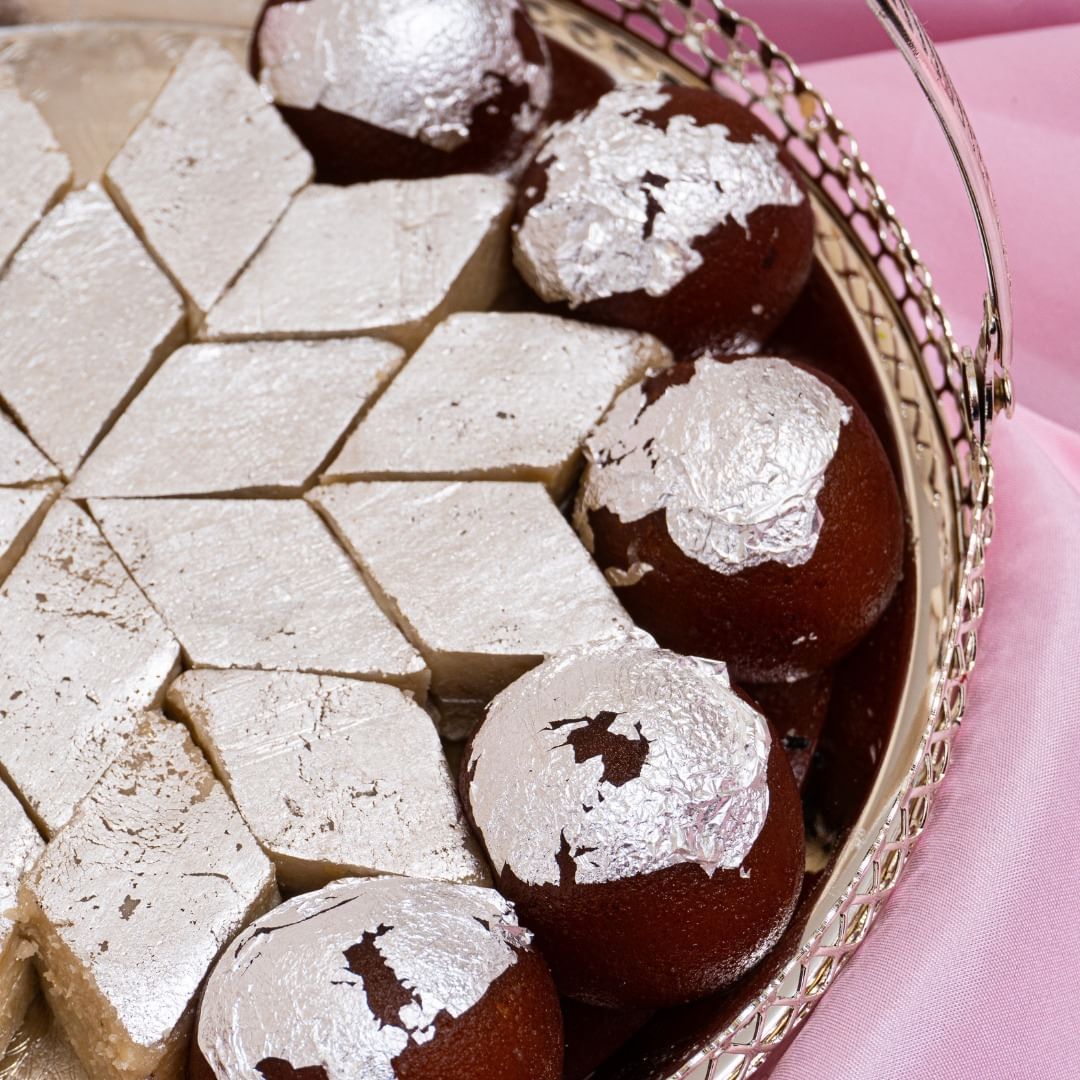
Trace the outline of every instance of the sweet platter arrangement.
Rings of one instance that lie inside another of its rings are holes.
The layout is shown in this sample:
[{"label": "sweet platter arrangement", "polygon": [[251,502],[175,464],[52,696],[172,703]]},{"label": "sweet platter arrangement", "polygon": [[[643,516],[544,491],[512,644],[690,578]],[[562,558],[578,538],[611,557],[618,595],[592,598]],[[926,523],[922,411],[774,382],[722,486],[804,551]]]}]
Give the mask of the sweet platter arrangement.
[{"label": "sweet platter arrangement", "polygon": [[704,1080],[750,1076],[791,1036],[864,938],[924,827],[961,718],[985,596],[981,569],[992,529],[991,424],[1011,402],[1008,279],[986,171],[940,60],[903,0],[872,3],[919,78],[951,142],[981,228],[990,280],[979,347],[960,347],[911,241],[841,123],[793,62],[752,23],[708,0],[218,0],[24,0],[0,10],[0,317],[0,1078],[31,1078]]}]

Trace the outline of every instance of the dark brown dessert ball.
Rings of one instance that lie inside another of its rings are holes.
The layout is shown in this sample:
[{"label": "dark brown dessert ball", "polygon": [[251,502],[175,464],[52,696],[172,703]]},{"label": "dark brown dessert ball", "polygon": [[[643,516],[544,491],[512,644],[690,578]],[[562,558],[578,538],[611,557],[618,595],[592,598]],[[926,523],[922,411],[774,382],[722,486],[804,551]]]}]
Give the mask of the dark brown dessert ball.
[{"label": "dark brown dessert ball", "polygon": [[515,215],[514,260],[519,271],[541,299],[588,320],[652,332],[683,357],[711,347],[723,351],[756,350],[795,302],[811,270],[814,224],[810,201],[793,161],[759,120],[739,104],[702,88],[649,85],[621,87],[605,95],[593,108],[551,129],[524,174]]},{"label": "dark brown dessert ball", "polygon": [[586,465],[574,518],[580,533],[635,621],[667,649],[727,661],[737,682],[772,682],[798,679],[831,666],[866,634],[888,604],[901,575],[905,528],[900,498],[886,455],[866,416],[845,389],[824,375],[780,357],[719,358],[709,355],[675,367],[625,391],[586,442]]},{"label": "dark brown dessert ball", "polygon": [[191,1080],[226,1080],[259,1074],[267,1080],[333,1080],[347,1076],[409,1080],[561,1080],[563,1044],[560,1004],[547,967],[506,901],[493,890],[401,878],[348,879],[288,902],[249,927],[228,947],[208,978],[199,1009],[190,1070]]},{"label": "dark brown dessert ball", "polygon": [[794,682],[748,685],[743,688],[780,736],[781,744],[787,755],[798,787],[802,792],[807,779],[828,713],[832,692],[833,676],[831,671],[825,671]]},{"label": "dark brown dessert ball", "polygon": [[528,922],[563,994],[594,1005],[651,1007],[685,1002],[727,986],[763,959],[790,921],[803,880],[804,842],[800,800],[782,748],[750,701],[731,687],[724,664],[667,653],[643,636],[582,645],[546,660],[496,697],[467,754],[463,776],[463,801],[488,854],[498,886]]},{"label": "dark brown dessert ball", "polygon": [[534,30],[518,0],[270,0],[264,6],[253,36],[251,63],[253,74],[315,160],[317,181],[342,185],[389,178],[409,179],[472,172],[510,171],[541,128],[551,94],[550,62],[544,39]]},{"label": "dark brown dessert ball", "polygon": [[551,59],[552,71],[552,96],[544,119],[549,123],[568,120],[580,111],[592,107],[603,96],[615,88],[615,81],[607,72],[575,49],[550,38],[545,38]]}]

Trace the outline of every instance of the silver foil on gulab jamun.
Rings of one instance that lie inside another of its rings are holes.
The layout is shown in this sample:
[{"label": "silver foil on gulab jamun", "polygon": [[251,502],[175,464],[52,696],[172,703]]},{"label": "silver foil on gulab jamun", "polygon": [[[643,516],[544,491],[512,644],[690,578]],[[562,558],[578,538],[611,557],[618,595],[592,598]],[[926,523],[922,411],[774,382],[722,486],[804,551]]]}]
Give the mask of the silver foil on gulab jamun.
[{"label": "silver foil on gulab jamun", "polygon": [[588,547],[593,545],[589,513],[604,508],[626,524],[663,510],[671,540],[687,555],[721,574],[733,574],[772,561],[792,568],[810,561],[816,549],[824,521],[817,501],[839,444],[841,431],[853,414],[827,385],[810,372],[778,357],[762,356],[722,363],[707,355],[695,362],[694,375],[684,384],[668,386],[651,404],[641,383],[625,391],[586,442],[587,465],[575,513],[575,522]]},{"label": "silver foil on gulab jamun", "polygon": [[265,92],[279,105],[303,109],[324,108],[445,151],[454,151],[468,140],[474,111],[498,96],[504,84],[527,88],[528,94],[515,119],[515,127],[528,133],[537,127],[552,93],[549,67],[529,61],[516,34],[515,19],[522,17],[519,0],[425,0],[408,4],[396,0],[300,0],[267,8],[259,34],[260,82]]},{"label": "silver foil on gulab jamun", "polygon": [[[390,877],[340,880],[317,893],[295,898],[256,922],[228,948],[209,977],[199,1016],[198,1048],[216,1077],[263,1079],[258,1065],[268,1060],[286,1062],[295,1070],[321,1066],[327,1080],[395,1080],[394,1060],[411,1046],[433,1040],[439,1014],[459,1017],[478,1003],[495,981],[517,962],[517,950],[530,944],[531,934],[518,925],[511,905],[493,890]],[[401,991],[402,1004],[395,1015],[378,1015],[360,973],[374,967],[388,971]]]},{"label": "silver foil on gulab jamun", "polygon": [[780,158],[780,146],[762,133],[739,143],[722,123],[702,124],[686,113],[671,117],[663,127],[649,121],[648,113],[662,109],[669,99],[661,85],[647,85],[611,90],[590,110],[552,128],[535,157],[546,169],[546,189],[515,230],[515,264],[531,287],[545,302],[566,302],[572,307],[617,295],[642,291],[652,297],[664,296],[704,263],[695,243],[729,220],[748,230],[748,216],[763,206],[799,206],[807,196]]},{"label": "silver foil on gulab jamun", "polygon": [[765,824],[770,800],[766,769],[772,740],[766,720],[732,689],[725,665],[661,650],[644,639],[631,637],[582,645],[553,656],[497,696],[473,742],[468,767],[468,803],[497,875],[507,869],[525,885],[562,884],[570,859],[576,885],[624,880],[683,863],[696,863],[709,874],[741,866]]}]

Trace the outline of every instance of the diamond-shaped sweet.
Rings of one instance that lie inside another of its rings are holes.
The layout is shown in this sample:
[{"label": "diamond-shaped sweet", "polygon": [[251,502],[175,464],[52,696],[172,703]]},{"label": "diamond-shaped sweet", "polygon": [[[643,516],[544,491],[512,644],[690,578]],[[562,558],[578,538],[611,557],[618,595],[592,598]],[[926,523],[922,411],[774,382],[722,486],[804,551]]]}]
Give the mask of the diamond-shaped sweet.
[{"label": "diamond-shaped sweet", "polygon": [[152,496],[250,492],[279,495],[296,494],[318,469],[369,398],[390,378],[403,359],[402,350],[387,342],[371,339],[316,342],[268,342],[188,346],[177,351],[162,366],[84,465],[71,488],[72,496]]},{"label": "diamond-shaped sweet", "polygon": [[38,483],[58,478],[58,471],[8,418],[0,412],[0,486],[21,486]]},{"label": "diamond-shaped sweet", "polygon": [[73,193],[51,211],[16,254],[0,284],[0,393],[42,450],[70,477],[102,431],[162,358],[178,344],[184,317],[179,295],[100,188],[92,187]]},{"label": "diamond-shaped sweet", "polygon": [[0,154],[0,231],[0,271],[26,236],[70,184],[72,175],[71,165],[44,119],[33,104],[22,97],[14,87],[0,85],[0,130],[3,134],[3,150]]},{"label": "diamond-shaped sweet", "polygon": [[19,886],[45,847],[41,838],[16,798],[4,784],[0,782],[0,1059],[36,991],[35,980],[12,916],[16,905]]},{"label": "diamond-shaped sweet", "polygon": [[294,892],[312,891],[339,877],[382,873],[486,885],[487,876],[466,828],[440,741],[430,716],[405,693],[388,685],[294,673],[190,671],[171,686],[166,704],[186,721],[237,804],[250,829],[276,864],[282,885]]},{"label": "diamond-shaped sweet", "polygon": [[508,218],[514,191],[506,180],[487,176],[461,175],[416,181],[386,181],[343,188],[313,184],[298,195],[266,243],[235,284],[210,313],[204,332],[209,339],[269,337],[318,337],[366,334],[384,337],[413,350],[439,321],[455,310],[488,308],[504,285],[508,266]]},{"label": "diamond-shaped sweet", "polygon": [[581,444],[618,392],[650,370],[671,365],[671,353],[652,336],[537,314],[463,313],[452,316],[434,330],[357,429],[328,471],[328,477],[491,478],[542,481],[557,498],[566,492],[580,462]]},{"label": "diamond-shaped sweet", "polygon": [[46,997],[91,1077],[170,1080],[184,1075],[196,993],[220,950],[252,919],[269,910],[278,899],[273,869],[183,726],[150,715],[133,738],[126,753],[101,778],[25,880],[20,893],[20,919],[35,946]]},{"label": "diamond-shaped sweet", "polygon": [[421,658],[378,607],[358,571],[311,508],[301,501],[269,500],[92,500],[90,506],[107,538],[180,641],[193,667],[257,668],[376,678],[421,691],[426,690],[427,672]]},{"label": "diamond-shaped sweet", "polygon": [[549,654],[572,645],[631,630],[632,624],[594,563],[541,484],[502,482],[379,482],[321,487],[309,497],[324,511],[373,584],[386,608],[395,612],[432,669],[432,690],[438,697],[448,735],[462,735],[476,718],[476,708]]},{"label": "diamond-shaped sweet", "polygon": [[22,555],[55,496],[55,490],[48,488],[18,489],[0,489],[0,584],[4,581]]},{"label": "diamond-shaped sweet", "polygon": [[208,39],[199,39],[187,50],[148,113],[108,169],[105,183],[199,314],[208,311],[260,246],[297,192],[313,177],[312,160],[254,81],[228,51]]},{"label": "diamond-shaped sweet", "polygon": [[31,810],[46,835],[52,835],[68,820],[75,806],[120,752],[145,710],[159,699],[180,658],[178,645],[88,517],[73,504],[63,499],[52,508],[26,553],[0,590],[0,769]]}]

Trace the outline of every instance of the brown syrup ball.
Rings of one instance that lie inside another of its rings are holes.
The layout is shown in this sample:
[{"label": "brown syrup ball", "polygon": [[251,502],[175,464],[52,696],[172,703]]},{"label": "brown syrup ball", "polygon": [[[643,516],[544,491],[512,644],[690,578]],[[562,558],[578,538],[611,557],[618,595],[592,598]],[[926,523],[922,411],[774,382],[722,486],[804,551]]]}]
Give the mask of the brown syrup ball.
[{"label": "brown syrup ball", "polygon": [[724,665],[660,650],[644,636],[591,643],[549,658],[495,698],[467,753],[462,774],[463,801],[488,854],[498,886],[530,925],[564,995],[594,1005],[648,1007],[686,1002],[727,986],[760,961],[779,938],[791,918],[803,879],[804,843],[800,800],[783,750],[762,715],[730,683]]},{"label": "brown syrup ball", "polygon": [[800,792],[805,787],[827,717],[832,694],[833,676],[832,671],[825,671],[794,682],[747,685],[742,688],[755,703],[779,735]]},{"label": "brown syrup ball", "polygon": [[586,464],[574,517],[578,530],[634,620],[665,648],[726,661],[738,682],[773,682],[799,679],[833,665],[865,635],[883,612],[900,580],[905,534],[901,500],[887,457],[866,416],[848,392],[832,379],[781,357],[721,358],[708,355],[675,367],[625,391],[586,442]]},{"label": "brown syrup ball", "polygon": [[575,49],[550,38],[546,38],[552,65],[552,93],[551,100],[545,115],[545,120],[550,123],[568,120],[580,111],[594,106],[599,99],[615,88],[615,81],[607,72]]},{"label": "brown syrup ball", "polygon": [[682,357],[711,347],[723,351],[752,351],[759,347],[793,305],[811,272],[814,229],[812,206],[794,163],[761,122],[741,105],[702,88],[651,85],[621,87],[605,95],[593,108],[552,129],[523,174],[514,225],[514,261],[521,274],[542,300],[587,320],[652,332]]},{"label": "brown syrup ball", "polygon": [[441,1080],[463,1076],[475,1080],[561,1080],[564,1049],[560,1005],[549,970],[507,902],[493,890],[401,878],[341,880],[316,893],[295,898],[252,924],[223,954],[208,979],[199,1008],[190,1066],[191,1080],[222,1080],[259,1075],[268,1080],[339,1080],[359,1076],[379,1080]]},{"label": "brown syrup ball", "polygon": [[550,61],[544,39],[534,30],[518,0],[268,0],[253,32],[251,71],[315,160],[317,181],[342,185],[382,179],[410,179],[473,172],[511,171],[540,129],[552,95]]}]

